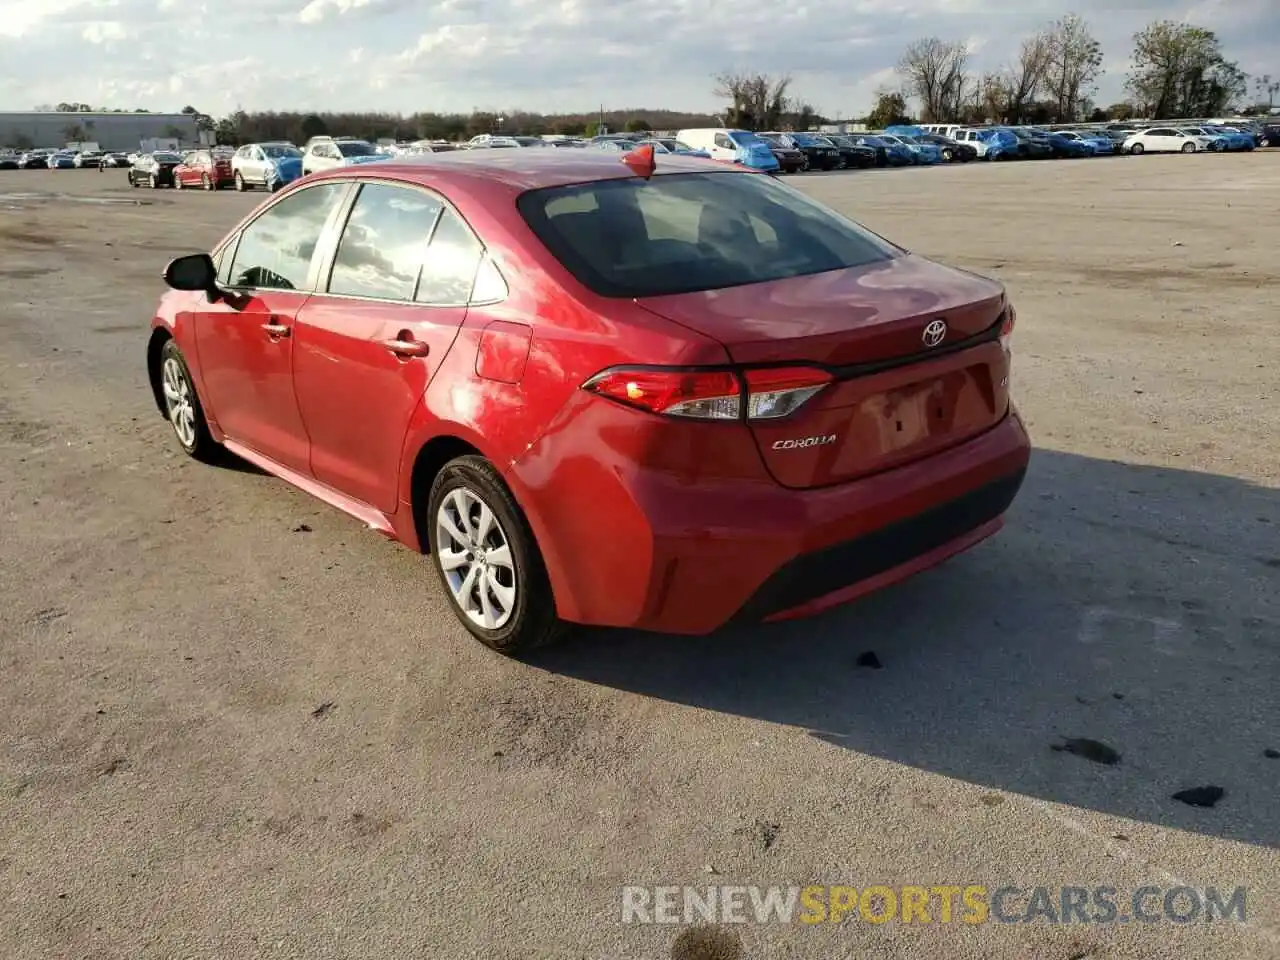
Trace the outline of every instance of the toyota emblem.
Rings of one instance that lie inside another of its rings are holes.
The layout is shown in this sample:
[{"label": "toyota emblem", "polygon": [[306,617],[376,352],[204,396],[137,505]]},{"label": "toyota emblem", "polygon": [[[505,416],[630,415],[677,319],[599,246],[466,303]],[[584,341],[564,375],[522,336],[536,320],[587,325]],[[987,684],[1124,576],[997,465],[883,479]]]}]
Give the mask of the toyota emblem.
[{"label": "toyota emblem", "polygon": [[922,333],[922,341],[927,348],[935,347],[942,343],[946,336],[948,328],[945,320],[940,318],[934,320],[927,324]]}]

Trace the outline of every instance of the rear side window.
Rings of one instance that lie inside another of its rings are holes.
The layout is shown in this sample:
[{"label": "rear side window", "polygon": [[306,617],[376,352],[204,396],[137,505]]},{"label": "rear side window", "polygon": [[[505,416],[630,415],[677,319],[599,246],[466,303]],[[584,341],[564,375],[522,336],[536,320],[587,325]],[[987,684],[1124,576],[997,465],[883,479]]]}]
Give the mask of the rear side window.
[{"label": "rear side window", "polygon": [[380,183],[366,183],[361,188],[343,231],[330,275],[328,290],[331,294],[406,301],[413,299],[427,244],[443,206],[441,201],[424,192]]},{"label": "rear side window", "polygon": [[310,268],[320,236],[331,213],[346,190],[346,183],[326,183],[300,190],[275,203],[242,231],[231,270],[231,285],[238,287],[285,290],[309,290]]},{"label": "rear side window", "polygon": [[735,286],[854,267],[899,256],[898,248],[770,177],[744,173],[663,174],[648,181],[630,178],[535,190],[523,194],[516,203],[526,222],[558,260],[583,284],[600,295],[614,297],[648,297]]},{"label": "rear side window", "polygon": [[453,210],[446,210],[441,217],[426,253],[416,298],[421,303],[443,306],[465,304],[471,299],[472,289],[484,252],[483,244]]}]

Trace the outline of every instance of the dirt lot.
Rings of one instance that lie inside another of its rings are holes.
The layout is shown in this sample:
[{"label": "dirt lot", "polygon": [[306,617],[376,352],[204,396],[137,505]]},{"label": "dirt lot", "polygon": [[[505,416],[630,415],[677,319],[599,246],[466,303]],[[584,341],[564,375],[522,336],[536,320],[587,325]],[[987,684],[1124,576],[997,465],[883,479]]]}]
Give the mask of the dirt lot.
[{"label": "dirt lot", "polygon": [[[1280,955],[1280,763],[1263,752],[1280,748],[1280,152],[1218,157],[1153,157],[812,176],[791,181],[919,252],[1004,279],[1020,308],[1013,387],[1039,449],[1004,534],[944,567],[825,618],[695,640],[594,631],[525,665],[488,654],[456,625],[425,562],[268,476],[187,462],[156,412],[144,381],[142,346],[166,258],[209,246],[261,197],[127,190],[122,172],[0,173],[0,656],[0,954],[7,958],[555,958],[665,960],[679,929],[620,924],[622,884],[1079,885],[1248,887],[1248,923],[757,925],[735,927],[748,958],[1273,958]],[[1120,752],[1115,766],[1052,749],[1066,738],[1095,738]],[[1172,793],[1211,784],[1226,790],[1211,810],[1173,801]]]}]

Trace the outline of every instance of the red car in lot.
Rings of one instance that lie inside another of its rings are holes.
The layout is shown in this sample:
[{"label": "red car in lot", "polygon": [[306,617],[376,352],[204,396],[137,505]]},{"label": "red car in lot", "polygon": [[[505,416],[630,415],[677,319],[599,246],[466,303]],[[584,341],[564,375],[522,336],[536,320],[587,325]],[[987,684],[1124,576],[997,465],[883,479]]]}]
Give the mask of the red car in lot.
[{"label": "red car in lot", "polygon": [[199,150],[187,156],[173,171],[173,184],[176,189],[195,187],[210,191],[233,185],[233,174],[230,153],[216,152],[208,150]]},{"label": "red car in lot", "polygon": [[321,172],[266,200],[213,250],[171,261],[146,356],[154,397],[188,455],[212,460],[223,447],[430,557],[461,620],[479,640],[508,654],[546,641],[568,622],[700,634],[728,624],[813,614],[934,565],[997,531],[1029,464],[1030,441],[1008,395],[1014,308],[997,282],[915,256],[769,176],[698,159],[662,156],[641,149],[621,156],[590,151],[466,151]]}]

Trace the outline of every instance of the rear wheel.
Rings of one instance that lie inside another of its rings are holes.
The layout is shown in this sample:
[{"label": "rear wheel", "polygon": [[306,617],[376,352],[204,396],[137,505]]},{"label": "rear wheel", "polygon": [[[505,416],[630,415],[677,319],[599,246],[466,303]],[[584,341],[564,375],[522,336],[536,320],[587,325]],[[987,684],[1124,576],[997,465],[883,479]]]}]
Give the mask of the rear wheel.
[{"label": "rear wheel", "polygon": [[560,637],[564,624],[558,619],[547,573],[528,522],[495,467],[481,456],[459,457],[446,465],[432,483],[427,502],[429,545],[434,565],[457,616],[475,638],[498,652],[511,655],[541,646]]},{"label": "rear wheel", "polygon": [[149,177],[148,183],[150,189],[158,189],[159,185],[159,182],[157,174],[153,173]]},{"label": "rear wheel", "polygon": [[245,181],[240,171],[236,171],[234,178],[234,187],[236,191],[243,192],[246,190],[246,186]]},{"label": "rear wheel", "polygon": [[1196,145],[1190,142],[1183,145],[1180,152],[1187,153],[1192,153],[1196,152]]},{"label": "rear wheel", "polygon": [[1133,155],[1141,155],[1144,151],[1144,146],[1140,143],[1134,143],[1130,149],[1130,153]]},{"label": "rear wheel", "polygon": [[214,188],[213,184],[210,178],[207,174],[202,174],[201,181],[201,186],[206,191],[212,191]]}]

